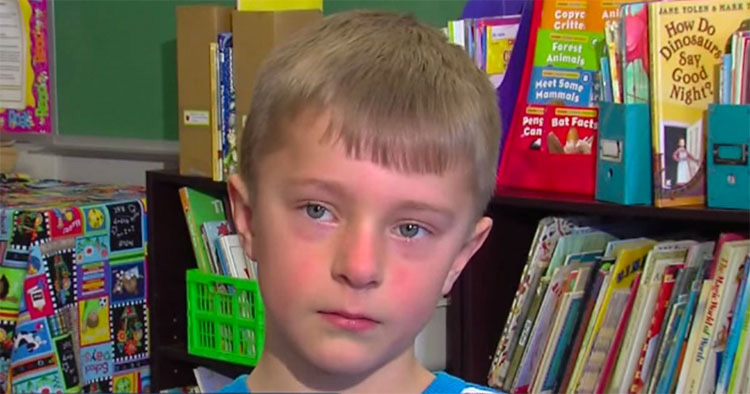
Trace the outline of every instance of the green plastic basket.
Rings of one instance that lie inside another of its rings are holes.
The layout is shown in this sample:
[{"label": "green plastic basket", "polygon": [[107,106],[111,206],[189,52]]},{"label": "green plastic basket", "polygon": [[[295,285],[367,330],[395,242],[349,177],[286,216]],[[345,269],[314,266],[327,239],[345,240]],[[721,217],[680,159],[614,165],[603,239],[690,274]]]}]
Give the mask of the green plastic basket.
[{"label": "green plastic basket", "polygon": [[255,367],[260,357],[265,339],[264,320],[264,310],[257,281],[227,277],[202,272],[196,268],[187,271],[188,353],[199,356]]}]

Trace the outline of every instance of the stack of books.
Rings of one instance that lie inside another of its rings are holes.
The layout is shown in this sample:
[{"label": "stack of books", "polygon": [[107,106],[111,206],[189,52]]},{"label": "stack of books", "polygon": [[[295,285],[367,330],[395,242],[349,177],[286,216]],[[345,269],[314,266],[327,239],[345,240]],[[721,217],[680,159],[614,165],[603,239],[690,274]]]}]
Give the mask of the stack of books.
[{"label": "stack of books", "polygon": [[703,239],[680,236],[656,237],[648,234],[638,235],[637,225],[592,223],[576,218],[548,217],[540,221],[518,289],[498,345],[489,375],[489,385],[516,393],[538,392],[637,393],[742,393],[750,391],[750,307],[750,242],[745,235],[726,233],[715,239]]}]

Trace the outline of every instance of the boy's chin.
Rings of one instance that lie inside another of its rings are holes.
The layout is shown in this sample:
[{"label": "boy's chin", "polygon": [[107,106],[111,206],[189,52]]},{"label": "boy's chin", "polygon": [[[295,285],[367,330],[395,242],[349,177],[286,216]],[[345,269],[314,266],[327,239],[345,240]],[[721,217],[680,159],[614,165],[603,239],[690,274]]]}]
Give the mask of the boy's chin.
[{"label": "boy's chin", "polygon": [[383,349],[370,350],[353,346],[336,346],[329,345],[310,349],[307,353],[308,361],[314,365],[323,373],[340,376],[343,375],[348,376],[367,375],[381,366],[386,360],[390,359]]}]

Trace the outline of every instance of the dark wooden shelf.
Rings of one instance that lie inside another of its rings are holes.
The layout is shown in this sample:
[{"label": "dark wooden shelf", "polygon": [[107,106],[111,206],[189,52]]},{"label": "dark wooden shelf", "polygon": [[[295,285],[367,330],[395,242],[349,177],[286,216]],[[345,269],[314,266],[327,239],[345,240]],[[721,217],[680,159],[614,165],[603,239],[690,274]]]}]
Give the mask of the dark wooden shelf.
[{"label": "dark wooden shelf", "polygon": [[182,186],[187,186],[205,191],[221,193],[226,192],[226,182],[217,182],[212,180],[211,178],[198,176],[188,176],[180,175],[177,169],[166,169],[162,170],[158,170],[148,171],[158,178],[159,182],[176,184]]},{"label": "dark wooden shelf", "polygon": [[714,209],[702,206],[671,208],[659,208],[652,206],[628,206],[598,201],[590,197],[568,194],[550,193],[506,188],[498,189],[496,196],[492,200],[492,204],[496,205],[549,210],[550,211],[620,217],[632,217],[652,219],[673,219],[694,221],[717,222],[740,224],[750,224],[750,211],[740,210]]}]

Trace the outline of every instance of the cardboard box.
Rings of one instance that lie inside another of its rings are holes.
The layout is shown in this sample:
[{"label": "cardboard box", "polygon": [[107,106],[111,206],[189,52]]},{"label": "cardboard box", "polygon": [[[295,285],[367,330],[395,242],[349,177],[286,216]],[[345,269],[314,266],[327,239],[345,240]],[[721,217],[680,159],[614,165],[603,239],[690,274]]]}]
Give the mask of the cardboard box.
[{"label": "cardboard box", "polygon": [[257,12],[235,11],[232,14],[233,50],[236,104],[236,118],[239,122],[240,130],[244,128],[245,121],[250,108],[252,92],[257,74],[263,61],[272,49],[276,46],[290,38],[303,27],[321,19],[323,14],[318,10],[263,11]]},{"label": "cardboard box", "polygon": [[212,136],[210,124],[210,114],[211,102],[209,60],[209,44],[216,41],[219,33],[231,31],[231,7],[202,6],[177,6],[176,11],[177,33],[177,56],[179,129],[179,168],[181,174],[212,177],[213,172],[212,167],[217,165],[212,158]]}]

